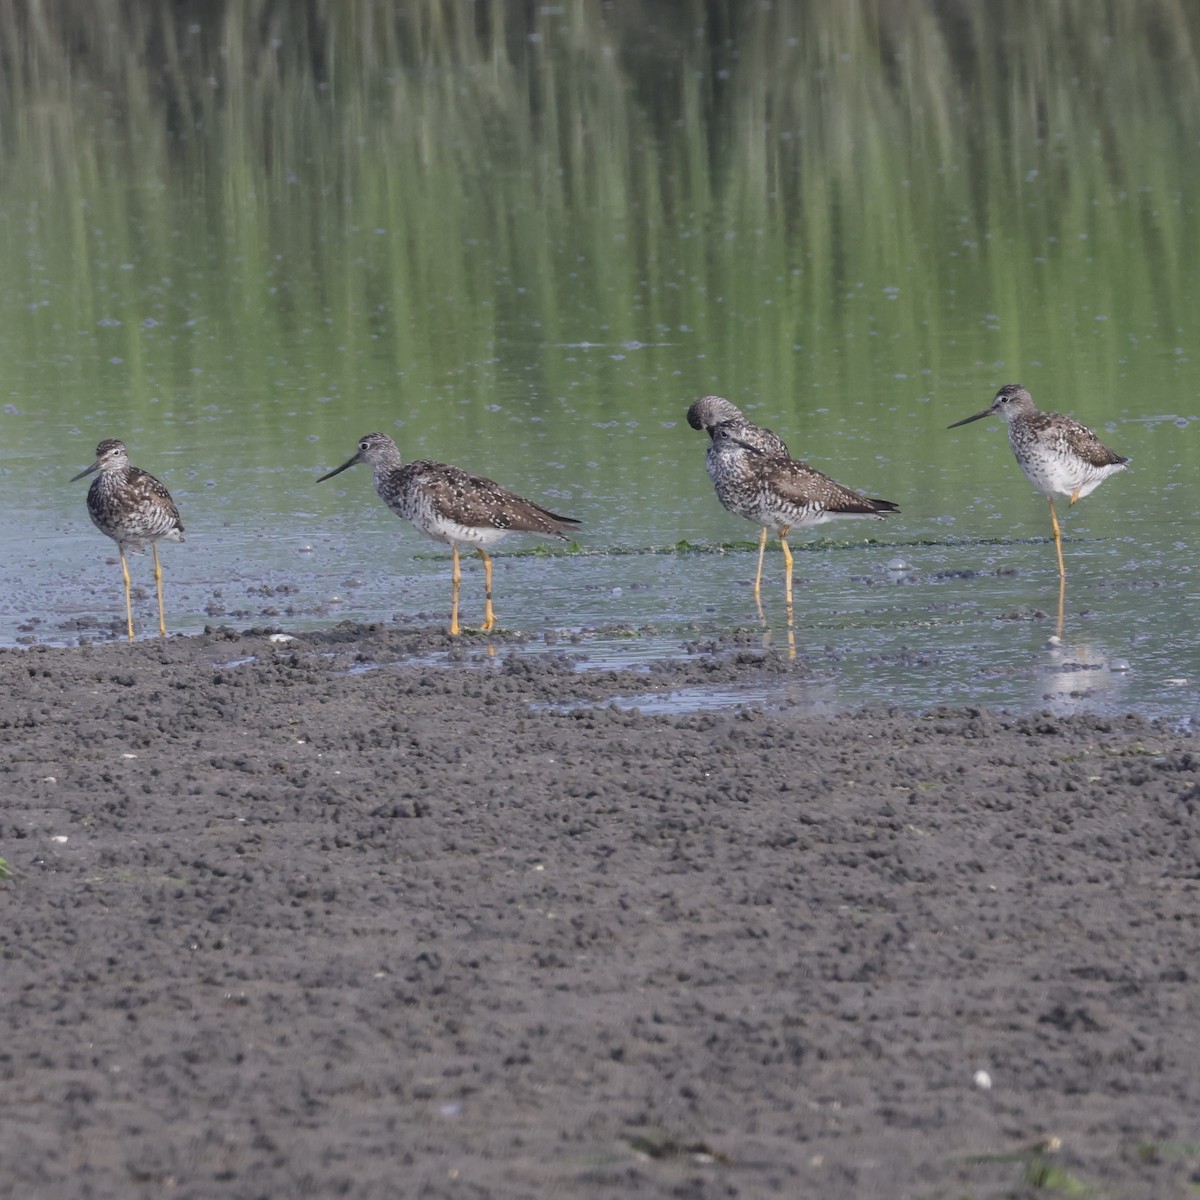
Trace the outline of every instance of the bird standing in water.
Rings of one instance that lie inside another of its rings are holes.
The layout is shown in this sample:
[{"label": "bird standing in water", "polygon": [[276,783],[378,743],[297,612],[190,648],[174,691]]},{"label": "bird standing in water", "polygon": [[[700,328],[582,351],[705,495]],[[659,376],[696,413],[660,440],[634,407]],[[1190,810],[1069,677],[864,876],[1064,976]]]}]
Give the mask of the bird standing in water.
[{"label": "bird standing in water", "polygon": [[135,641],[132,613],[131,583],[125,555],[126,549],[142,553],[148,544],[152,550],[157,593],[160,637],[166,634],[161,567],[156,544],[159,539],[184,542],[184,528],[178,511],[167,488],[151,474],[130,464],[125,445],[118,439],[105,439],[98,444],[95,463],[72,478],[72,483],[94,472],[100,472],[89,488],[87,499],[88,511],[94,526],[117,542],[123,577],[129,642]]},{"label": "bird standing in water", "polygon": [[1018,384],[1009,384],[998,391],[989,407],[948,427],[952,429],[995,414],[1008,425],[1008,439],[1018,465],[1034,488],[1048,499],[1054,534],[1060,580],[1065,580],[1061,533],[1054,502],[1055,495],[1067,498],[1072,506],[1099,486],[1107,477],[1125,469],[1129,460],[1108,449],[1092,431],[1068,416],[1038,411],[1028,390]]},{"label": "bird standing in water", "polygon": [[891,501],[867,497],[841,485],[817,469],[791,457],[786,445],[772,432],[747,420],[739,409],[723,397],[705,396],[692,404],[686,416],[693,429],[705,429],[711,437],[705,462],[720,502],[728,510],[761,526],[754,596],[761,606],[761,575],[768,530],[777,531],[785,561],[785,592],[788,609],[792,606],[793,557],[787,539],[791,530],[839,519],[882,518],[900,509]]},{"label": "bird standing in water", "polygon": [[474,546],[485,567],[485,617],[481,630],[490,631],[496,622],[492,604],[492,561],[485,549],[512,532],[528,532],[567,539],[567,531],[580,522],[560,515],[508,491],[495,482],[442,462],[419,460],[404,464],[397,446],[389,436],[375,432],[361,438],[356,454],[342,465],[317,479],[319,483],[361,462],[371,465],[376,492],[392,512],[414,524],[424,535],[453,547],[451,635],[460,634],[458,615],[461,574],[458,546]]}]

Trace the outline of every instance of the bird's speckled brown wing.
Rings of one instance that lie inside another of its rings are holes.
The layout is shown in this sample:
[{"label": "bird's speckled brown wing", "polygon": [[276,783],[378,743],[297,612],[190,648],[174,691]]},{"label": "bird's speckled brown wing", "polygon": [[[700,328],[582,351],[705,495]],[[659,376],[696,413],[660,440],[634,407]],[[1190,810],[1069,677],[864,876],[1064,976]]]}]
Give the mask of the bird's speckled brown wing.
[{"label": "bird's speckled brown wing", "polygon": [[765,482],[785,501],[800,508],[818,507],[832,514],[859,515],[878,515],[898,511],[898,506],[892,502],[868,497],[842,485],[820,471],[801,461],[788,458],[776,457],[758,459],[758,468]]},{"label": "bird's speckled brown wing", "polygon": [[127,482],[133,495],[137,497],[138,506],[144,510],[159,510],[162,519],[168,522],[168,527],[177,528],[180,532],[184,532],[184,527],[178,510],[167,488],[154,476],[140,468],[131,466],[128,470]]},{"label": "bird's speckled brown wing", "polygon": [[419,459],[402,468],[408,486],[418,488],[435,511],[444,518],[468,527],[488,528],[537,533],[567,538],[567,529],[579,524],[578,520],[563,516],[512,493],[494,481],[448,464]]},{"label": "bird's speckled brown wing", "polygon": [[1090,465],[1098,468],[1126,463],[1128,459],[1115,453],[1101,442],[1091,430],[1073,419],[1060,414],[1038,413],[1029,418],[1030,423],[1040,434],[1052,434],[1071,453]]}]

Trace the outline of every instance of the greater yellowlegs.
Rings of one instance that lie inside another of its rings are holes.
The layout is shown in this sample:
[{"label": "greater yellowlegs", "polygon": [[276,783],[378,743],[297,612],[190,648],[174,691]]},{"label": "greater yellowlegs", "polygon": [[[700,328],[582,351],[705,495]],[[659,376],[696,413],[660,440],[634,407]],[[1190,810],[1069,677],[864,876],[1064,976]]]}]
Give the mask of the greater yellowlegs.
[{"label": "greater yellowlegs", "polygon": [[130,464],[125,445],[118,439],[105,439],[98,444],[95,463],[72,478],[72,483],[94,472],[100,472],[89,488],[87,499],[88,511],[94,526],[117,542],[123,576],[129,641],[135,640],[132,612],[130,577],[125,556],[126,549],[142,553],[148,544],[152,550],[157,593],[160,637],[166,634],[161,567],[156,545],[159,539],[184,542],[184,527],[168,489],[151,474]]},{"label": "greater yellowlegs", "polygon": [[787,539],[792,528],[811,526],[838,519],[881,518],[900,510],[894,502],[865,496],[844,487],[820,471],[790,456],[785,444],[769,430],[748,421],[737,407],[722,397],[706,396],[695,402],[687,412],[690,426],[708,431],[711,439],[705,460],[718,497],[726,509],[761,526],[758,563],[754,592],[756,600],[760,599],[762,565],[768,530],[777,531],[785,561],[785,589],[787,604],[791,608],[793,559]]},{"label": "greater yellowlegs", "polygon": [[[692,429],[708,431],[711,439],[713,429],[720,425],[737,431],[742,441],[764,454],[789,456],[787,445],[771,431],[748,420],[737,406],[724,397],[708,395],[697,400],[688,408],[687,419]],[[756,601],[761,601],[761,580],[768,530],[765,524],[761,527],[754,590]],[[749,516],[727,502],[714,467],[714,452],[711,442],[706,460],[709,473],[716,487],[718,497],[726,508],[740,515]]]},{"label": "greater yellowlegs", "polygon": [[1021,385],[1011,384],[1001,388],[986,409],[951,425],[951,429],[996,414],[1008,425],[1008,439],[1018,465],[1034,488],[1048,499],[1055,541],[1060,579],[1065,579],[1061,532],[1054,504],[1055,495],[1068,498],[1071,506],[1097,488],[1107,477],[1125,469],[1128,459],[1109,450],[1092,431],[1068,416],[1038,411],[1029,392]]},{"label": "greater yellowlegs", "polygon": [[490,631],[496,623],[492,605],[492,561],[485,549],[512,532],[527,532],[567,539],[567,531],[580,523],[511,493],[493,481],[439,461],[419,460],[404,464],[394,440],[381,433],[369,433],[360,440],[356,454],[339,467],[316,480],[322,482],[361,462],[372,467],[375,490],[391,511],[415,525],[425,536],[451,545],[453,554],[451,636],[459,633],[458,611],[461,576],[458,546],[474,546],[485,566],[485,617],[481,630]]}]

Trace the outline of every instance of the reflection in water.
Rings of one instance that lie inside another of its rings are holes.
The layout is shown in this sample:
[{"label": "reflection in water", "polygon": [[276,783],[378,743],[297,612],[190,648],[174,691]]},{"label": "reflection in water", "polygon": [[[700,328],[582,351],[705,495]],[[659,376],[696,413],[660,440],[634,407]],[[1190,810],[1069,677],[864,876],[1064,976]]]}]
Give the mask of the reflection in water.
[{"label": "reflection in water", "polygon": [[1068,645],[1047,645],[1041,668],[1036,677],[1036,689],[1029,699],[1034,706],[1046,702],[1057,713],[1064,715],[1074,712],[1112,711],[1118,693],[1128,680],[1127,670],[1113,669],[1114,663],[1102,647],[1085,642]]},{"label": "reflection in water", "polygon": [[[871,483],[927,518],[963,513],[1003,478],[997,458],[965,465],[952,440],[935,436],[957,396],[997,371],[1031,373],[1057,404],[1109,422],[1140,417],[1135,404],[1176,394],[1187,367],[1173,339],[1196,303],[1190,270],[1198,224],[1177,197],[1197,194],[1192,63],[1196,12],[1165,1],[1112,6],[1105,38],[1078,38],[1088,0],[1017,14],[1005,6],[879,5],[707,5],[699,18],[626,6],[489,6],[485,28],[445,19],[443,4],[317,6],[303,36],[278,37],[253,3],[212,6],[203,20],[172,5],[132,5],[113,39],[106,12],[39,15],[35,32],[14,6],[6,39],[27,45],[34,68],[0,79],[0,145],[4,145],[0,365],[20,418],[7,423],[7,442],[21,468],[42,462],[56,430],[144,427],[148,453],[177,452],[231,520],[247,497],[275,517],[292,513],[293,489],[272,465],[313,468],[324,456],[309,440],[341,437],[351,416],[395,428],[437,457],[473,466],[482,437],[496,477],[524,482],[531,456],[546,480],[602,502],[632,492],[672,505],[699,494],[676,438],[660,428],[687,399],[719,384],[791,431],[848,482]],[[652,545],[660,523],[609,519],[602,528]],[[722,526],[684,510],[682,536],[714,535]],[[1181,25],[1178,39],[1142,34]]]},{"label": "reflection in water", "polygon": [[[788,602],[785,607],[785,631],[788,660],[796,660],[797,648],[794,606]],[[773,629],[768,619],[760,596],[756,596],[755,599],[758,616],[762,629],[761,645],[764,651],[770,651],[773,647]]]}]

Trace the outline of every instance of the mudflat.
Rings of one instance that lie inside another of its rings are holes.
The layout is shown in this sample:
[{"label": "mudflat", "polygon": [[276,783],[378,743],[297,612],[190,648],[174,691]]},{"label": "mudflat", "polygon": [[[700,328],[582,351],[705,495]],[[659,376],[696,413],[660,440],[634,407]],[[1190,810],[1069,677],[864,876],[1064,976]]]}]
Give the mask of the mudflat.
[{"label": "mudflat", "polygon": [[776,655],[716,644],[642,671],[580,670],[573,654],[498,640],[493,653],[427,630],[345,626],[280,642],[258,632],[0,653],[0,731],[4,741],[0,850],[10,875],[1,886],[0,1192],[45,1197],[604,1197],[1181,1195],[1200,1178],[1200,989],[1197,985],[1200,758],[1196,735],[1143,721],[953,710],[816,716],[788,708],[658,716],[611,707],[611,698],[774,677],[804,668]]}]

